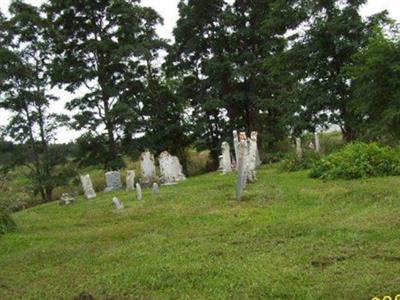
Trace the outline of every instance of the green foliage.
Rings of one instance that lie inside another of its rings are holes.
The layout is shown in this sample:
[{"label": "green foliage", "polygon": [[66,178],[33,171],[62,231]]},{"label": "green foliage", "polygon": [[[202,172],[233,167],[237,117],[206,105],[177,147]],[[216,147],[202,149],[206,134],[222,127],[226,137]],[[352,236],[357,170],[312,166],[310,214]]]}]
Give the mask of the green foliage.
[{"label": "green foliage", "polygon": [[314,151],[312,150],[305,150],[302,158],[298,158],[296,154],[295,153],[291,153],[284,159],[280,165],[280,169],[284,171],[292,172],[304,170],[312,168],[316,162],[320,161],[320,155]]},{"label": "green foliage", "polygon": [[375,143],[370,144],[362,143],[354,143],[346,145],[343,149],[324,158],[317,162],[316,163],[311,171],[310,176],[314,178],[329,179],[352,179],[383,176],[391,176],[400,175],[400,157],[399,152],[387,147],[379,145]]},{"label": "green foliage", "polygon": [[13,220],[10,215],[4,207],[3,209],[0,202],[0,236],[4,234],[13,230],[15,230],[16,226],[15,222]]}]

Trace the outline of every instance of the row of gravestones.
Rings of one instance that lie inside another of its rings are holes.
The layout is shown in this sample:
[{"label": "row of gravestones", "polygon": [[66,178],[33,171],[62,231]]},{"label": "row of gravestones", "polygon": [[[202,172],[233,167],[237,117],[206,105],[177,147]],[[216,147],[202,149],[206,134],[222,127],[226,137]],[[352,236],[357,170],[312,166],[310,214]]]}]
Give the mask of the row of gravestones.
[{"label": "row of gravestones", "polygon": [[223,142],[221,147],[222,149],[222,154],[219,158],[219,169],[225,174],[232,172],[234,168],[238,171],[238,175],[236,191],[236,196],[237,200],[240,200],[243,191],[247,183],[254,183],[257,179],[256,172],[256,168],[261,165],[257,143],[257,132],[255,131],[251,132],[250,138],[247,138],[246,133],[241,131],[239,135],[236,130],[233,133],[233,141],[235,157],[234,163],[232,163],[229,142]]},{"label": "row of gravestones", "polygon": [[[170,155],[166,150],[159,155],[160,175],[160,182],[166,185],[175,184],[178,182],[187,179],[183,173],[182,166],[179,161],[179,159],[175,156]],[[148,185],[157,180],[158,182],[154,160],[154,156],[149,151],[145,151],[140,155],[141,175],[141,180],[142,184]],[[117,171],[110,171],[105,174],[106,184],[105,192],[121,189],[122,187],[121,174]],[[96,197],[96,196],[89,174],[81,176],[81,182],[86,198],[91,199]],[[135,184],[135,171],[129,170],[126,177],[126,186],[128,191],[132,191],[140,186],[139,182]]]},{"label": "row of gravestones", "polygon": [[[309,148],[314,150],[315,152],[319,154],[321,152],[321,148],[319,134],[316,132],[315,131],[314,138],[314,142],[310,142],[309,147]],[[296,147],[296,155],[298,159],[302,159],[303,157],[303,153],[302,142],[300,137],[298,137],[295,139]]]}]

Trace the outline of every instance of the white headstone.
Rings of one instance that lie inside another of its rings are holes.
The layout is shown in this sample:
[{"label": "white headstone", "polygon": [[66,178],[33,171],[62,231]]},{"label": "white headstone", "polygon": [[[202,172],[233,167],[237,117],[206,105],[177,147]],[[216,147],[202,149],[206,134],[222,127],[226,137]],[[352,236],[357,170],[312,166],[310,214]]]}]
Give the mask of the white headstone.
[{"label": "white headstone", "polygon": [[137,200],[142,200],[142,192],[141,185],[138,183],[136,183],[136,190],[137,196]]},{"label": "white headstone", "polygon": [[115,196],[112,200],[113,204],[114,204],[115,208],[119,210],[124,208],[124,206],[120,199],[119,199],[116,197]]},{"label": "white headstone", "polygon": [[150,184],[156,176],[156,173],[154,161],[154,156],[148,151],[146,151],[141,154],[140,160],[141,166],[141,172],[142,182],[146,184]]},{"label": "white headstone", "polygon": [[161,181],[165,184],[174,184],[180,181],[182,181],[186,179],[185,175],[183,174],[183,170],[182,166],[179,161],[178,157],[170,155],[168,151],[164,151],[160,154],[159,161],[161,177]]},{"label": "white headstone", "polygon": [[318,153],[322,152],[321,151],[320,140],[318,132],[315,132],[315,151]]},{"label": "white headstone", "polygon": [[240,133],[239,142],[239,151],[238,156],[239,154],[238,167],[238,175],[236,191],[236,199],[239,201],[241,198],[242,193],[246,186],[247,180],[248,174],[247,176],[248,170],[248,157],[249,157],[248,153],[249,149],[246,134],[243,132]]},{"label": "white headstone", "polygon": [[110,171],[106,173],[105,172],[106,185],[105,192],[108,192],[120,189],[122,188],[122,185],[120,172],[116,171]]},{"label": "white headstone", "polygon": [[126,179],[126,183],[127,191],[133,191],[135,188],[135,171],[131,170],[128,170],[127,172]]},{"label": "white headstone", "polygon": [[233,133],[233,140],[235,156],[236,167],[238,170],[239,153],[239,139],[238,134],[236,130],[234,130]]},{"label": "white headstone", "polygon": [[222,153],[221,157],[220,166],[222,173],[224,174],[228,173],[232,171],[232,166],[230,152],[230,147],[228,143],[227,142],[223,142],[222,145]]},{"label": "white headstone", "polygon": [[91,199],[96,197],[96,194],[93,188],[93,187],[89,174],[87,174],[80,177],[82,186],[84,191],[84,193],[87,199]]},{"label": "white headstone", "polygon": [[303,157],[303,152],[302,148],[301,139],[302,138],[298,137],[296,139],[296,154],[298,159],[302,159]]},{"label": "white headstone", "polygon": [[248,178],[248,182],[255,182],[257,178],[256,177],[257,157],[257,132],[253,131],[251,134],[248,147],[249,147],[248,154],[249,155],[248,160],[248,172],[247,176]]},{"label": "white headstone", "polygon": [[159,183],[154,182],[152,188],[153,193],[156,194],[160,194],[160,188],[158,184]]},{"label": "white headstone", "polygon": [[69,205],[75,203],[75,198],[71,196],[67,193],[63,193],[60,199],[59,204],[62,205]]}]

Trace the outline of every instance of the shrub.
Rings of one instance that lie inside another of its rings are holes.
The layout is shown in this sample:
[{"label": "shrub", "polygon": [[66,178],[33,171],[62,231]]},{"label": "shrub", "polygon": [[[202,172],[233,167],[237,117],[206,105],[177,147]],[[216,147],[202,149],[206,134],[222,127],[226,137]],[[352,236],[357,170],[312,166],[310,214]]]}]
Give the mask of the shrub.
[{"label": "shrub", "polygon": [[292,153],[289,154],[282,162],[280,166],[280,169],[284,171],[291,172],[299,171],[308,169],[312,168],[316,161],[320,160],[320,155],[314,151],[312,150],[306,150],[305,152],[304,150],[303,158],[298,158],[296,154]]},{"label": "shrub", "polygon": [[316,162],[309,175],[314,178],[329,179],[352,179],[372,177],[383,176],[391,176],[400,174],[400,158],[398,152],[388,147],[380,146],[375,143],[370,144],[362,143],[353,143],[347,145],[341,150],[328,156],[320,161]]},{"label": "shrub", "polygon": [[16,225],[9,214],[5,209],[0,207],[0,236],[15,229],[16,227]]}]

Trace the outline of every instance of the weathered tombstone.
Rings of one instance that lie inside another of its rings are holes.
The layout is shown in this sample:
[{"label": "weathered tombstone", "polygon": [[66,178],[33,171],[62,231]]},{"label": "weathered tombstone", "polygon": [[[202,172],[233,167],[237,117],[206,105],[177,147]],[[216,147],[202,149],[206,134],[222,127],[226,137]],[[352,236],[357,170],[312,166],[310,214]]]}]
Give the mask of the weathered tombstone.
[{"label": "weathered tombstone", "polygon": [[248,160],[248,144],[246,136],[247,135],[243,132],[240,133],[239,142],[239,151],[238,170],[238,174],[236,192],[236,199],[239,201],[241,198],[242,193],[245,187],[247,182]]},{"label": "weathered tombstone", "polygon": [[303,152],[302,148],[301,139],[302,138],[298,137],[296,139],[296,154],[298,159],[302,159],[303,157]]},{"label": "weathered tombstone", "polygon": [[228,173],[232,171],[232,166],[230,152],[230,147],[228,143],[227,142],[223,142],[222,145],[222,152],[220,164],[221,164],[220,167],[223,174],[224,174]]},{"label": "weathered tombstone", "polygon": [[142,192],[141,185],[138,183],[136,183],[136,190],[137,196],[137,200],[142,200]]},{"label": "weathered tombstone", "polygon": [[255,182],[257,178],[256,177],[257,157],[257,132],[253,131],[251,134],[249,141],[248,148],[248,160],[247,181],[249,182]]},{"label": "weathered tombstone", "polygon": [[142,183],[146,184],[150,184],[153,180],[153,179],[156,175],[156,173],[154,161],[154,156],[148,151],[146,151],[142,153],[140,158]]},{"label": "weathered tombstone", "polygon": [[239,138],[236,130],[234,130],[233,133],[233,140],[235,156],[236,168],[237,169],[238,169],[239,153]]},{"label": "weathered tombstone", "polygon": [[88,174],[80,177],[82,186],[83,186],[84,193],[87,199],[91,199],[96,197],[96,194],[93,188],[93,187],[89,174]]},{"label": "weathered tombstone", "polygon": [[178,157],[170,155],[169,151],[164,151],[160,154],[159,161],[161,177],[161,181],[165,184],[174,184],[180,181],[182,181],[186,179],[185,175],[183,173],[182,166],[179,161]]},{"label": "weathered tombstone", "polygon": [[315,132],[315,150],[317,154],[318,152],[318,155],[321,151],[320,140],[318,132]]},{"label": "weathered tombstone", "polygon": [[159,183],[154,182],[152,188],[153,193],[158,195],[159,193],[160,195],[160,188],[158,184]]},{"label": "weathered tombstone", "polygon": [[75,198],[71,196],[67,193],[63,193],[59,201],[59,204],[62,205],[69,205],[75,203]]},{"label": "weathered tombstone", "polygon": [[127,172],[126,179],[126,183],[127,191],[133,191],[135,188],[135,171],[131,170],[128,170]]},{"label": "weathered tombstone", "polygon": [[256,166],[257,168],[261,166],[262,165],[262,161],[261,161],[258,147],[257,146],[256,153]]},{"label": "weathered tombstone", "polygon": [[116,171],[110,171],[105,174],[106,184],[105,192],[108,192],[120,189],[122,188],[122,185],[120,172]]},{"label": "weathered tombstone", "polygon": [[112,200],[113,204],[117,210],[123,209],[124,207],[123,203],[122,202],[119,198],[115,197],[114,196]]}]

